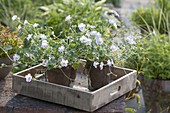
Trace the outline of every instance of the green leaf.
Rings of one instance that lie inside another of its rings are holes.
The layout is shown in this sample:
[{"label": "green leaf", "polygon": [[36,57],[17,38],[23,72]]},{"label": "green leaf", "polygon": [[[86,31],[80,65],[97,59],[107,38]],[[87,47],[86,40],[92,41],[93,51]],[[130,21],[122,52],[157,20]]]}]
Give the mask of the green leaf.
[{"label": "green leaf", "polygon": [[126,111],[130,113],[136,113],[136,110],[132,108],[125,108]]},{"label": "green leaf", "polygon": [[102,0],[97,2],[96,2],[95,6],[99,6],[105,3],[106,1],[107,0]]},{"label": "green leaf", "polygon": [[2,48],[6,51],[8,51],[12,49],[12,46],[11,45],[7,45]]}]

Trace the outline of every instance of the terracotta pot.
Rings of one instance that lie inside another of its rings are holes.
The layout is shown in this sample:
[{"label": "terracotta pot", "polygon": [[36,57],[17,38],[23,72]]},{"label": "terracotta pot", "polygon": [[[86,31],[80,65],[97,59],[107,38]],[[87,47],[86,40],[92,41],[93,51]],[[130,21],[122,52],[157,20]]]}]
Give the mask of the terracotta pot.
[{"label": "terracotta pot", "polygon": [[0,68],[0,80],[5,78],[10,72],[12,70],[12,66],[13,62],[8,58],[0,58],[0,67],[2,63],[3,64],[7,65],[7,66]]},{"label": "terracotta pot", "polygon": [[58,68],[54,68],[50,70],[47,70],[48,81],[52,83],[58,84],[60,85],[69,86],[71,82],[75,80],[76,75],[76,71],[73,67],[69,66],[65,67],[64,67],[60,69]]},{"label": "terracotta pot", "polygon": [[98,67],[96,68],[94,67],[92,62],[88,61],[87,60],[87,64],[86,67],[88,72],[89,70],[89,78],[90,80],[89,85],[89,89],[92,91],[100,88],[106,85],[112,81],[113,79],[114,78],[110,76],[107,74],[111,72],[109,71],[113,72],[114,68],[113,67],[105,66],[104,65],[103,70],[99,70],[101,69]]}]

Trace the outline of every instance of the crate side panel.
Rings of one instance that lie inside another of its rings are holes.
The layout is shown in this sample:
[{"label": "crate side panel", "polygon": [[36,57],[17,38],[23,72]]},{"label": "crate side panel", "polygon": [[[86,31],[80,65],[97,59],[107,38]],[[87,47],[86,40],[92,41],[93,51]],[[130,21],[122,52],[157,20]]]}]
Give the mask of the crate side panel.
[{"label": "crate side panel", "polygon": [[101,90],[99,90],[94,93],[94,97],[92,101],[92,108],[90,109],[95,110],[103,106],[117,98],[125,94],[136,87],[136,72],[131,72],[133,73],[129,73],[128,76],[124,77],[124,78],[117,81],[118,82],[113,82],[108,85]]},{"label": "crate side panel", "polygon": [[54,85],[50,83],[37,81],[34,80],[29,83],[26,82],[24,78],[16,76],[14,76],[13,79],[13,90],[18,93],[23,95],[39,99],[47,101],[64,105],[72,107],[83,110],[88,111],[92,111],[90,110],[91,102],[91,96],[93,96],[92,94],[76,90],[71,88],[63,87],[59,85]]}]

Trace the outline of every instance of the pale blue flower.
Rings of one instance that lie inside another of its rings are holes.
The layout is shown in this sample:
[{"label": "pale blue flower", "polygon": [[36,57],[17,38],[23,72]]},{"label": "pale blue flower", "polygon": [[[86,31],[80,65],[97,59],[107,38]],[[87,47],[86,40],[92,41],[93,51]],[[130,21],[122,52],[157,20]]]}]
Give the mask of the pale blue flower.
[{"label": "pale blue flower", "polygon": [[101,35],[98,31],[95,37],[97,38],[101,38]]},{"label": "pale blue flower", "polygon": [[90,32],[91,36],[96,36],[98,32],[96,31],[92,31]]},{"label": "pale blue flower", "polygon": [[32,81],[32,77],[30,73],[25,76],[26,80],[26,82],[31,82]]},{"label": "pale blue flower", "polygon": [[58,48],[59,53],[60,52],[63,52],[65,48],[66,47],[62,46]]},{"label": "pale blue flower", "polygon": [[44,58],[42,63],[40,63],[44,66],[47,66],[49,61],[48,60],[44,60]]},{"label": "pale blue flower", "polygon": [[113,51],[113,52],[118,50],[119,48],[117,46],[113,45],[109,48]]},{"label": "pale blue flower", "polygon": [[29,23],[28,22],[26,19],[24,22],[25,25]]},{"label": "pale blue flower", "polygon": [[33,25],[34,28],[38,27],[39,24],[35,23]]},{"label": "pale blue flower", "polygon": [[130,35],[131,36],[128,36],[126,40],[127,40],[129,44],[134,45],[132,44],[136,44],[136,42],[134,40],[134,36]]},{"label": "pale blue flower", "polygon": [[65,21],[70,21],[72,17],[70,16],[72,15],[68,15],[65,19]]},{"label": "pale blue flower", "polygon": [[33,34],[28,34],[27,38],[25,39],[30,40],[31,39]]},{"label": "pale blue flower", "polygon": [[28,58],[33,59],[33,55],[29,53],[26,53],[27,57],[30,57]]},{"label": "pale blue flower", "polygon": [[92,41],[91,39],[84,36],[84,35],[80,38],[80,42],[83,43],[88,44],[86,45],[91,45]]},{"label": "pale blue flower", "polygon": [[89,37],[87,40],[87,44],[86,42],[87,45],[91,45],[92,41]]},{"label": "pale blue flower", "polygon": [[62,59],[60,63],[62,67],[67,67],[68,65],[68,60],[66,60]]},{"label": "pale blue flower", "polygon": [[73,36],[68,36],[67,39],[71,39],[72,37]]},{"label": "pale blue flower", "polygon": [[43,40],[42,43],[41,47],[45,49],[48,45],[48,44],[47,40]]},{"label": "pale blue flower", "polygon": [[83,43],[87,43],[88,38],[83,35],[80,39],[80,42]]},{"label": "pale blue flower", "polygon": [[113,61],[109,60],[108,59],[107,64],[108,66],[112,66],[114,64]]},{"label": "pale blue flower", "polygon": [[90,37],[91,33],[90,35],[90,32],[86,32],[86,34],[85,35],[89,37]]},{"label": "pale blue flower", "polygon": [[14,15],[12,18],[13,21],[17,19],[17,15]]},{"label": "pale blue flower", "polygon": [[18,27],[18,31],[19,30],[22,28],[20,24]]},{"label": "pale blue flower", "polygon": [[51,34],[54,35],[54,31],[52,31]]},{"label": "pale blue flower", "polygon": [[92,25],[89,27],[93,29],[96,28],[96,26],[92,26]]},{"label": "pale blue flower", "polygon": [[94,61],[93,65],[96,69],[98,67],[96,66],[100,64],[96,61]]},{"label": "pale blue flower", "polygon": [[96,44],[98,45],[102,45],[103,43],[103,42],[102,38],[96,38]]},{"label": "pale blue flower", "polygon": [[46,40],[47,36],[44,34],[40,34],[40,38],[43,40]]},{"label": "pale blue flower", "polygon": [[86,25],[84,23],[80,23],[78,26],[79,30],[82,32],[86,31],[85,30]]},{"label": "pale blue flower", "polygon": [[100,70],[103,70],[104,63],[102,61],[100,64]]},{"label": "pale blue flower", "polygon": [[14,54],[13,59],[14,61],[18,61],[20,58],[21,57],[17,54]]}]

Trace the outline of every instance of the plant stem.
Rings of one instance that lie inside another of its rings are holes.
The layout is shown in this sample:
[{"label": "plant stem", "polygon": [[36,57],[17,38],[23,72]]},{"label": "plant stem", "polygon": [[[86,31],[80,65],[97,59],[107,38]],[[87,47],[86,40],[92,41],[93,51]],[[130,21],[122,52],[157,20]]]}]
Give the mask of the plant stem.
[{"label": "plant stem", "polygon": [[4,50],[4,52],[11,61],[13,62],[13,61],[6,51],[1,47],[0,46],[0,50],[1,48],[3,52]]},{"label": "plant stem", "polygon": [[63,74],[66,78],[72,81],[73,81],[75,80],[66,75],[62,69],[60,68],[59,68]]}]

